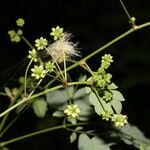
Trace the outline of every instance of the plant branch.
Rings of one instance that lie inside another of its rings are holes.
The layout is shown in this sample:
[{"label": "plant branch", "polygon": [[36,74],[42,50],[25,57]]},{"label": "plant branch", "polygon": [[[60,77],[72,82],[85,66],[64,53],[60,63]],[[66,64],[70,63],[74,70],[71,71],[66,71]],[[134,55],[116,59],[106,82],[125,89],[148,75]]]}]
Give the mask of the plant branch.
[{"label": "plant branch", "polygon": [[97,124],[100,125],[97,123],[91,123],[85,122],[83,123],[69,124],[65,124],[57,126],[52,127],[38,131],[24,135],[10,140],[2,142],[1,144],[0,142],[0,147],[3,147],[7,145],[21,140],[32,137],[38,135],[52,131],[65,128],[67,127],[78,126],[84,125],[88,125],[95,124],[93,125]]},{"label": "plant branch", "polygon": [[[139,30],[145,27],[150,26],[150,22],[149,22],[142,24],[137,26],[137,25],[133,28],[132,28],[126,32],[122,34],[116,38],[104,45],[95,51],[79,61],[72,65],[67,68],[66,71],[68,71],[82,64],[92,57],[99,53],[100,52],[104,50],[108,47],[112,45],[125,37],[134,32],[137,30]],[[49,84],[52,84],[55,80],[55,79],[53,80],[45,86],[45,88],[49,87]],[[56,77],[58,77],[57,75]]]},{"label": "plant branch", "polygon": [[[47,93],[52,91],[57,90],[63,87],[63,85],[59,85],[57,86],[56,86],[52,88],[45,90],[44,91],[34,95],[30,97],[24,98],[20,101],[11,107],[0,114],[0,118],[6,114],[14,109],[24,103],[28,102],[28,101],[36,98]],[[89,84],[86,82],[70,82],[72,83],[68,83],[68,85],[76,85]]]}]

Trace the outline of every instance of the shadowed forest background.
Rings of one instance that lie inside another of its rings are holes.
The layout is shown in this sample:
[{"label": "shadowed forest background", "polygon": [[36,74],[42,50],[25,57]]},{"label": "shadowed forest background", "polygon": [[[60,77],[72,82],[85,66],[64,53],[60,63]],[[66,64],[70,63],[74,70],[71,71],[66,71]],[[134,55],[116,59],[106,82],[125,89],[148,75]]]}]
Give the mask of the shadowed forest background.
[{"label": "shadowed forest background", "polygon": [[[78,42],[78,47],[81,52],[82,57],[83,57],[92,52],[129,29],[130,25],[128,19],[121,6],[118,0],[75,0],[69,1],[65,0],[49,1],[44,0],[42,1],[28,1],[7,0],[1,1],[0,8],[0,85],[0,89],[3,90],[4,86],[8,85],[12,86],[12,81],[16,79],[24,72],[28,61],[26,57],[28,53],[29,47],[23,42],[16,44],[11,43],[7,34],[7,31],[15,28],[15,20],[20,17],[24,18],[26,22],[24,29],[24,34],[32,44],[34,40],[42,36],[48,39],[51,28],[57,26],[63,27],[65,31],[73,33],[73,41]],[[131,34],[89,60],[87,63],[92,66],[93,70],[97,70],[99,66],[101,56],[105,53],[111,53],[114,57],[114,62],[111,67],[110,71],[113,76],[113,80],[119,87],[126,100],[123,105],[123,113],[129,117],[128,121],[136,125],[144,132],[146,136],[150,137],[150,98],[149,94],[150,88],[150,28],[148,27]],[[18,149],[27,150],[31,150],[66,149],[66,150],[77,149],[74,144],[69,144],[69,134],[61,130],[38,136],[15,143],[9,146],[13,150],[20,150]],[[40,119],[35,116],[32,110],[28,110],[14,125],[8,132],[4,139],[14,137],[47,127],[54,122],[49,122],[50,115],[43,119]],[[124,2],[129,11],[132,16],[136,17],[136,24],[141,24],[150,21],[150,0],[124,0]],[[0,112],[7,108],[8,100],[4,99],[0,99]],[[120,143],[118,143],[118,147],[116,146],[113,150],[122,150],[127,149]]]}]

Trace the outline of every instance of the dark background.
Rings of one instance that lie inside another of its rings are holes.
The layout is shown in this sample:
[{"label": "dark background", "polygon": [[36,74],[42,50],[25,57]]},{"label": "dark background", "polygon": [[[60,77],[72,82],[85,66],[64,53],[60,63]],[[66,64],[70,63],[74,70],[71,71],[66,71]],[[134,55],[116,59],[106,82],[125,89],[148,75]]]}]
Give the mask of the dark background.
[{"label": "dark background", "polygon": [[[22,42],[18,44],[12,44],[9,40],[7,33],[8,30],[15,28],[15,20],[19,17],[25,18],[26,23],[24,29],[24,34],[33,44],[35,39],[41,36],[48,38],[51,28],[57,25],[64,27],[65,31],[72,32],[74,36],[73,40],[79,43],[78,47],[81,49],[81,53],[83,57],[97,49],[104,44],[118,36],[129,29],[130,25],[128,19],[121,6],[118,0],[79,0],[69,1],[65,0],[49,1],[44,0],[40,1],[28,1],[7,0],[1,1],[0,8],[0,79],[1,91],[4,84],[12,82],[8,79],[15,79],[14,75],[24,68],[27,60],[23,58],[27,55],[29,49],[27,45]],[[149,107],[150,75],[150,28],[147,27],[132,34],[106,49],[104,52],[100,53],[88,61],[88,64],[92,66],[94,71],[98,68],[101,56],[105,53],[111,53],[114,57],[114,62],[112,66],[111,72],[113,75],[113,81],[118,85],[120,90],[126,99],[123,109],[123,113],[128,115],[129,119],[129,122],[133,123],[139,127],[149,138],[150,136],[150,111]],[[73,149],[74,145],[70,146],[65,138],[67,133],[61,132],[56,132],[26,140],[10,145],[11,150],[25,149],[33,150],[50,149],[53,145],[55,149]],[[24,134],[30,131],[45,127],[47,127],[48,118],[44,119],[37,119],[30,109],[20,120],[19,120],[10,131],[9,135],[4,138],[9,139],[18,135]],[[150,21],[150,0],[126,0],[125,3],[131,15],[136,17],[136,23],[139,24]],[[1,105],[5,105],[3,98],[1,101]],[[122,150],[124,146],[120,146],[117,150]]]}]

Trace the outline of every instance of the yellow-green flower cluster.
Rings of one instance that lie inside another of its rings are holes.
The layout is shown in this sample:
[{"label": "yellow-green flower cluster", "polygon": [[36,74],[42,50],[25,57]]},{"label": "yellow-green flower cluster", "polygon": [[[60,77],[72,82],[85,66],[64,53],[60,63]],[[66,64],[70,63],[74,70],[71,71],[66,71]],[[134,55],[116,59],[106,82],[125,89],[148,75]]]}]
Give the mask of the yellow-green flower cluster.
[{"label": "yellow-green flower cluster", "polygon": [[108,68],[112,62],[113,62],[112,57],[110,54],[106,54],[102,57],[101,66],[98,70],[99,71],[95,72],[93,76],[91,77],[90,82],[92,82],[92,84],[93,84],[98,88],[104,89],[108,87],[111,82],[112,75],[111,74],[106,72],[106,68],[107,70]]},{"label": "yellow-green flower cluster", "polygon": [[79,106],[76,104],[69,104],[71,105],[67,105],[67,107],[64,111],[64,112],[67,116],[69,118],[77,118],[78,117],[80,112],[81,112]]},{"label": "yellow-green flower cluster", "polygon": [[37,48],[37,50],[43,50],[48,44],[48,42],[46,38],[40,37],[40,38],[35,40],[35,45]]},{"label": "yellow-green flower cluster", "polygon": [[60,28],[58,25],[56,28],[52,28],[52,32],[49,34],[54,37],[54,40],[57,40],[61,38],[62,36],[63,38],[64,33],[63,32],[63,28]]},{"label": "yellow-green flower cluster", "polygon": [[127,116],[126,115],[118,114],[114,114],[112,118],[112,120],[114,123],[116,127],[122,127],[126,125],[127,123]]},{"label": "yellow-green flower cluster", "polygon": [[31,76],[37,78],[35,79],[40,79],[45,77],[46,73],[46,71],[43,66],[43,65],[38,66],[36,65],[35,64],[34,68],[31,69],[32,73]]},{"label": "yellow-green flower cluster", "polygon": [[[9,30],[8,33],[8,34],[10,38],[11,42],[16,42],[17,43],[21,41],[21,36],[23,33],[24,32],[20,29],[16,30],[18,31],[13,30]],[[19,27],[23,27],[23,26],[25,22],[22,18],[20,18],[16,20],[16,25]]]},{"label": "yellow-green flower cluster", "polygon": [[17,33],[15,30],[10,30],[9,29],[8,34],[10,38],[11,42],[16,42],[16,43],[20,42],[21,38],[20,36],[23,34],[23,31],[19,29],[18,31],[17,29]]}]

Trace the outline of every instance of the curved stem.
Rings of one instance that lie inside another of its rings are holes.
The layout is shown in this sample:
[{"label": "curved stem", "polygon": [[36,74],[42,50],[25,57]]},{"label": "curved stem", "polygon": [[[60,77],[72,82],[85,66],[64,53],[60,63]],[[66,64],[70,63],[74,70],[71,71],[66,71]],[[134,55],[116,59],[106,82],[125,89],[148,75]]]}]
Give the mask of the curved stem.
[{"label": "curved stem", "polygon": [[[122,34],[116,38],[104,45],[95,51],[79,61],[72,65],[67,68],[66,71],[68,71],[80,65],[86,61],[100,52],[104,50],[108,47],[122,39],[132,33],[136,31],[137,30],[139,30],[145,27],[150,26],[150,22],[148,22],[141,25],[138,25],[137,27],[137,25],[133,28]],[[46,89],[49,85],[49,82],[45,87]],[[55,80],[55,79],[51,81],[51,85]]]},{"label": "curved stem", "polygon": [[85,125],[89,125],[93,124],[96,125],[94,124],[100,125],[97,123],[92,123],[84,122],[86,123],[82,123],[70,124],[65,124],[53,127],[52,127],[38,131],[31,133],[27,134],[23,136],[18,137],[7,141],[5,141],[1,143],[0,142],[0,147],[6,146],[7,145],[21,140],[31,137],[45,133],[56,130],[61,129],[68,127],[77,126]]},{"label": "curved stem", "polygon": [[31,92],[28,97],[28,98],[31,97],[34,92],[38,86],[39,86],[43,79],[40,79],[36,86]]},{"label": "curved stem", "polygon": [[31,43],[27,40],[27,38],[22,35],[21,37],[23,41],[24,39],[24,41],[31,49],[35,49],[34,48]]},{"label": "curved stem", "polygon": [[[19,111],[19,113],[8,125],[4,128],[0,134],[0,139],[7,131],[18,119],[29,107],[29,104],[26,108],[26,106],[23,106],[23,107],[21,111],[20,113]],[[5,114],[5,116],[6,116],[6,115]]]},{"label": "curved stem", "polygon": [[[3,128],[5,124],[5,122],[6,122],[9,115],[9,113],[5,115],[0,124],[0,133]],[[15,101],[11,101],[8,108],[9,108],[13,105]]]},{"label": "curved stem", "polygon": [[31,59],[26,69],[25,74],[24,89],[24,95],[26,96],[27,83],[27,77],[28,71],[30,66],[33,61],[33,59]]}]

